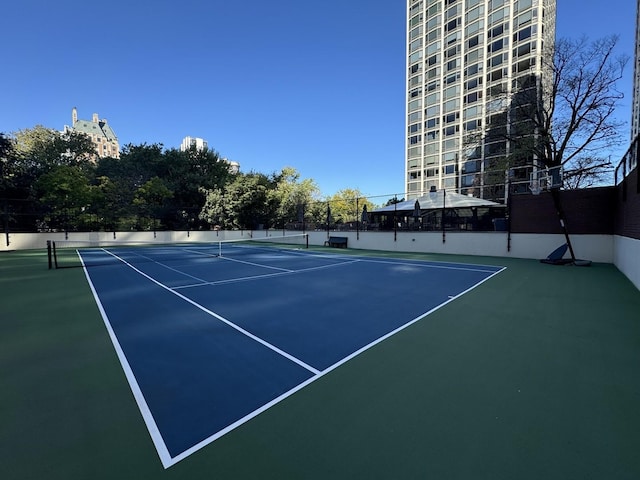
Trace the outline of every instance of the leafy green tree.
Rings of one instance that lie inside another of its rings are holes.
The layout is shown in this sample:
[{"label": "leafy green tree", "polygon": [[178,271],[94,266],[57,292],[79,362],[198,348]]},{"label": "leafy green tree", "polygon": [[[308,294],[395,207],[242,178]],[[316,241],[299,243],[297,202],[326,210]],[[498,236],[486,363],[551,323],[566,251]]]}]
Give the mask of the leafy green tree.
[{"label": "leafy green tree", "polygon": [[222,188],[217,188],[210,190],[205,190],[206,200],[199,217],[210,224],[226,229],[245,229],[270,228],[278,207],[269,195],[269,191],[274,188],[275,183],[272,178],[260,173],[241,174],[237,175],[234,181]]},{"label": "leafy green tree", "polygon": [[206,149],[200,150],[193,147],[185,152],[174,149],[166,151],[164,155],[163,170],[158,172],[165,181],[167,185],[174,193],[167,210],[164,220],[169,228],[186,228],[195,229],[205,226],[198,220],[198,215],[204,204],[205,200],[204,190],[222,187],[232,179],[228,164],[213,150]]},{"label": "leafy green tree", "polygon": [[298,171],[291,167],[284,167],[280,173],[274,176],[275,186],[269,193],[270,201],[276,208],[276,213],[275,222],[278,227],[284,227],[292,223],[302,223],[302,215],[313,220],[314,210],[311,205],[318,201],[320,196],[320,189],[313,180],[307,179],[300,181],[300,175]]},{"label": "leafy green tree", "polygon": [[45,173],[59,165],[75,166],[85,169],[89,169],[95,154],[95,149],[91,140],[86,134],[70,131],[62,133],[42,126],[37,126],[32,129],[19,130],[15,135],[17,159],[21,164],[24,170],[36,178],[41,174]]},{"label": "leafy green tree", "polygon": [[139,212],[142,217],[147,219],[150,223],[142,226],[143,228],[158,227],[157,220],[161,218],[165,208],[166,208],[165,201],[173,196],[173,192],[168,188],[163,180],[155,176],[139,187],[134,195],[133,204],[139,208]]},{"label": "leafy green tree", "polygon": [[158,173],[162,169],[163,158],[162,145],[158,144],[148,145],[136,145],[128,144],[123,147],[120,158],[100,158],[96,168],[96,176],[95,183],[102,195],[102,201],[98,206],[98,216],[111,225],[114,214],[119,220],[112,228],[128,229],[136,228],[139,216],[141,205],[133,202],[139,188],[154,177],[161,177]]},{"label": "leafy green tree", "polygon": [[14,171],[15,167],[15,149],[13,141],[2,133],[0,133],[0,198],[6,198],[10,195],[14,184],[16,172]]},{"label": "leafy green tree", "polygon": [[335,223],[341,224],[360,221],[363,207],[366,205],[369,210],[376,206],[371,202],[357,189],[346,188],[337,192],[332,196],[328,198],[331,209],[331,214]]},{"label": "leafy green tree", "polygon": [[79,227],[78,218],[79,214],[90,205],[93,199],[93,191],[86,176],[78,166],[58,165],[39,177],[35,186],[40,202],[48,206],[51,212],[51,228],[57,228],[61,227],[66,229]]}]

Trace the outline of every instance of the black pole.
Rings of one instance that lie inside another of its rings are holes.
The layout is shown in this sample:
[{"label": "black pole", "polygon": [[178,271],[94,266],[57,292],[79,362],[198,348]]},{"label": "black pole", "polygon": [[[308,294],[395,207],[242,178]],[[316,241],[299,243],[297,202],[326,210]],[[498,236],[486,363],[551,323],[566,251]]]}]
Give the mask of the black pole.
[{"label": "black pole", "polygon": [[329,238],[330,232],[330,216],[331,218],[330,204],[331,203],[327,202],[327,239]]},{"label": "black pole", "polygon": [[447,189],[443,188],[443,206],[441,223],[442,233],[442,241],[444,244],[446,240],[445,225],[446,205],[446,190]]},{"label": "black pole", "polygon": [[506,185],[507,191],[506,213],[507,233],[507,251],[510,252],[511,248],[511,197],[512,197],[510,189],[511,189],[511,184],[510,177],[508,177]]},{"label": "black pole", "polygon": [[397,221],[396,217],[397,207],[397,197],[394,197],[394,214],[393,218],[394,228],[394,242],[397,241]]},{"label": "black pole", "polygon": [[[301,207],[302,209],[302,233],[304,234],[306,229],[305,218],[305,204],[303,203]],[[308,242],[308,239],[307,240]]]},{"label": "black pole", "polygon": [[358,218],[359,212],[359,199],[360,198],[356,197],[356,224],[357,240],[359,240],[359,224],[361,219]]},{"label": "black pole", "polygon": [[566,218],[563,210],[561,206],[560,195],[560,191],[558,187],[554,187],[550,189],[554,204],[559,220],[562,229],[570,252],[572,260],[575,264],[576,259],[572,245],[569,237],[568,230],[566,224]]},{"label": "black pole", "polygon": [[49,270],[52,269],[52,251],[51,240],[47,240],[46,245],[47,243],[47,252],[48,264],[48,268]]},{"label": "black pole", "polygon": [[6,240],[6,246],[10,246],[9,225],[8,205],[8,201],[5,197],[4,206],[4,229]]}]

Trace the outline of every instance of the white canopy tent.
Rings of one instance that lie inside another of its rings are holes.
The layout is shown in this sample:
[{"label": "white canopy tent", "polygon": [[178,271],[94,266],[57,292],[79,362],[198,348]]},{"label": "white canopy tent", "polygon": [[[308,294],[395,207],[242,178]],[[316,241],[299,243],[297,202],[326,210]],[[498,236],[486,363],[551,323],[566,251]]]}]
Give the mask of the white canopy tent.
[{"label": "white canopy tent", "polygon": [[492,201],[451,192],[447,192],[440,190],[412,200],[405,201],[379,208],[370,211],[370,213],[403,212],[409,211],[410,212],[414,211],[417,199],[421,211],[448,208],[446,209],[457,208],[488,207],[503,207],[504,205]]}]

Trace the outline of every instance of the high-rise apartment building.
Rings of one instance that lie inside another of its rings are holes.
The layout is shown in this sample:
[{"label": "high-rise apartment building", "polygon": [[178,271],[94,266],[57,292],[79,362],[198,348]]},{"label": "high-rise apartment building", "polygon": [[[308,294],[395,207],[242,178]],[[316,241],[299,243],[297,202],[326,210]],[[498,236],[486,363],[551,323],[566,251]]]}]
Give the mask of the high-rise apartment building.
[{"label": "high-rise apartment building", "polygon": [[[501,181],[504,186],[505,159],[509,155],[508,126],[510,121],[509,104],[522,85],[534,85],[537,90],[544,86],[543,47],[547,46],[547,55],[555,37],[555,0],[407,0],[407,70],[406,151],[405,166],[407,199],[416,198],[428,192],[433,187],[486,198],[499,198],[504,192],[490,186]],[[528,178],[528,171],[523,170],[519,175]]]},{"label": "high-rise apartment building", "polygon": [[181,151],[186,151],[193,147],[194,147],[198,150],[203,150],[208,148],[208,144],[207,141],[201,138],[187,136],[183,138],[180,148]]}]

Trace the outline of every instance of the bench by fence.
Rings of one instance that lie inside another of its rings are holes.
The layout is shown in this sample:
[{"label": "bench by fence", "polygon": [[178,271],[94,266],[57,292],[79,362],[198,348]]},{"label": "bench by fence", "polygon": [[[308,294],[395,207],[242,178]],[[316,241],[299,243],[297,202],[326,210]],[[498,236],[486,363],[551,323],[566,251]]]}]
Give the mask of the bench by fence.
[{"label": "bench by fence", "polygon": [[344,237],[330,236],[328,240],[324,242],[324,245],[327,246],[339,248],[347,248],[348,237]]}]

